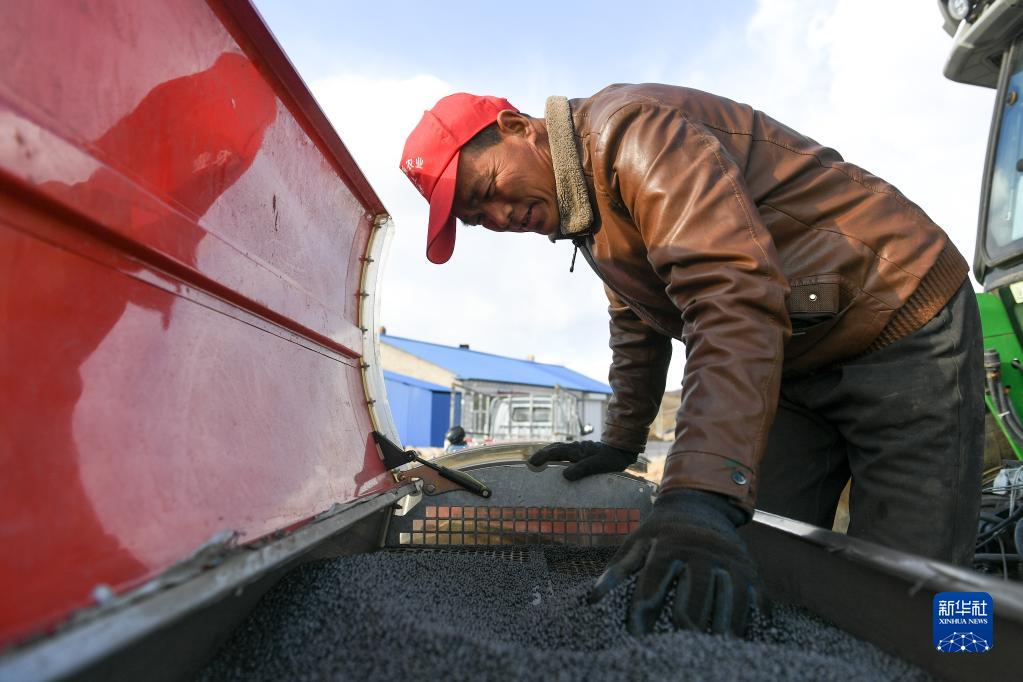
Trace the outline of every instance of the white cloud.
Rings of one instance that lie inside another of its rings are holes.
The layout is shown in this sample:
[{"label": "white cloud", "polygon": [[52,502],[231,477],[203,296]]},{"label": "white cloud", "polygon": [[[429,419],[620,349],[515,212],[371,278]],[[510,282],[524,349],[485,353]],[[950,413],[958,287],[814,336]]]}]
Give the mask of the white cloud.
[{"label": "white cloud", "polygon": [[893,183],[943,227],[967,258],[972,260],[984,151],[994,92],[945,80],[941,70],[953,43],[941,28],[940,14],[933,3],[895,2],[880,6],[855,0],[761,0],[743,35],[714,66],[678,76],[696,85],[749,103],[828,146],[838,149],[844,157]]},{"label": "white cloud", "polygon": [[[747,24],[702,54],[702,67],[675,72],[659,67],[665,79],[743,100],[842,153],[845,157],[897,185],[950,233],[960,250],[972,260],[978,198],[992,92],[946,81],[941,71],[952,42],[940,27],[940,15],[932,3],[888,3],[882,7],[857,0],[761,0]],[[606,303],[599,284],[580,258],[575,275],[567,273],[572,247],[531,235],[495,235],[475,229],[461,229],[453,260],[440,268],[424,260],[427,205],[396,168],[404,140],[423,112],[442,96],[463,87],[426,75],[404,80],[375,80],[344,74],[312,83],[314,92],[395,219],[397,230],[383,284],[383,322],[391,333],[448,343],[469,343],[482,350],[563,364],[603,380],[610,357],[606,344]],[[542,99],[527,71],[518,83],[510,73],[499,74],[502,93],[532,112]],[[668,385],[675,388],[681,380],[683,350],[677,345]],[[572,97],[589,92],[564,92]]]}]

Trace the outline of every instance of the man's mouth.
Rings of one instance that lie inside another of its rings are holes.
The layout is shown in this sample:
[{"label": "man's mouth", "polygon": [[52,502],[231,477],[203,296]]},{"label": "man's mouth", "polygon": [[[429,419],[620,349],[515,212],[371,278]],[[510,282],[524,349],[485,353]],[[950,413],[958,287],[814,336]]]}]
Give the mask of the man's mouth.
[{"label": "man's mouth", "polygon": [[535,204],[531,204],[520,222],[520,227],[524,230],[528,230],[532,216],[532,211]]}]

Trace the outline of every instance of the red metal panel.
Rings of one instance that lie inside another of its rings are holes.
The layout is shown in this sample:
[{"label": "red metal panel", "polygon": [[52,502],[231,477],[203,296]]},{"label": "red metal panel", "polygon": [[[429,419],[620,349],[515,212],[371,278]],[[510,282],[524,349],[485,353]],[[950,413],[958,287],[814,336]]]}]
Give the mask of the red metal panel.
[{"label": "red metal panel", "polygon": [[0,647],[51,626],[89,602],[97,584],[123,590],[157,575],[221,530],[236,530],[244,543],[303,521],[335,504],[395,485],[367,439],[372,428],[358,365],[363,343],[357,316],[359,274],[372,220],[383,209],[336,136],[309,113],[312,100],[295,75],[280,77],[287,62],[264,29],[240,28],[234,17],[256,17],[251,7],[121,0],[99,4],[29,0],[5,3],[0,52],[0,547]]}]

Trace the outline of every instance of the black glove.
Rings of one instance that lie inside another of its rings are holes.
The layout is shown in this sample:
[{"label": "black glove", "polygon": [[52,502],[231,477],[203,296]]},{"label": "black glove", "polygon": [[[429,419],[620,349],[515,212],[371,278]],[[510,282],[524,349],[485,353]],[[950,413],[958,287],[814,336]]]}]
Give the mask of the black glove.
[{"label": "black glove", "polygon": [[736,529],[747,521],[747,515],[720,494],[684,489],[662,493],[655,502],[652,513],[625,541],[589,594],[590,603],[598,601],[634,573],[639,573],[627,616],[627,629],[634,635],[651,633],[671,586],[677,580],[672,618],[676,628],[745,635],[751,608],[763,606],[760,602],[762,591],[756,567]]},{"label": "black glove", "polygon": [[553,461],[573,463],[563,471],[563,477],[571,482],[594,474],[624,471],[630,465],[637,461],[638,453],[628,452],[603,443],[590,441],[552,443],[536,451],[529,459],[529,463],[534,466],[541,466]]}]

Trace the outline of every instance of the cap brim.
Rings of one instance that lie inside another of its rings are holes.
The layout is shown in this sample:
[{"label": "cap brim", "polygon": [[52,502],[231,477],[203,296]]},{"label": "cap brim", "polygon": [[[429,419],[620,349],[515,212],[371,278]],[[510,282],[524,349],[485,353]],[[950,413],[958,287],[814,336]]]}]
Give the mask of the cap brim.
[{"label": "cap brim", "polygon": [[452,255],[455,243],[456,222],[452,212],[457,176],[458,161],[460,154],[456,153],[437,181],[430,198],[430,213],[427,243],[427,259],[436,264],[442,264],[448,261]]}]

